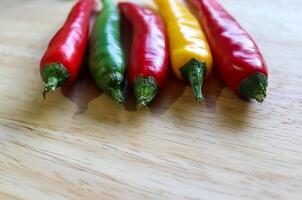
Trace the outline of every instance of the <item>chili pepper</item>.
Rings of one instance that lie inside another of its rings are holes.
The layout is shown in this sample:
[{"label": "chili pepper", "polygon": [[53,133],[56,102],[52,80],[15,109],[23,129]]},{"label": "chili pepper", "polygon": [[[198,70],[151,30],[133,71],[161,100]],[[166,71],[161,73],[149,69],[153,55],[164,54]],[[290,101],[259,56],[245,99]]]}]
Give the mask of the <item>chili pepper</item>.
[{"label": "chili pepper", "polygon": [[245,99],[250,98],[254,98],[259,102],[263,102],[266,96],[266,90],[268,83],[267,79],[268,75],[267,67],[263,57],[260,52],[257,46],[251,37],[228,12],[215,0],[189,0],[198,10],[200,21],[205,30],[206,35],[209,41],[214,57],[217,62],[219,71],[225,82],[236,94]]},{"label": "chili pepper", "polygon": [[96,4],[94,0],[79,0],[77,4],[73,7],[66,21],[62,27],[55,35],[50,42],[47,50],[41,60],[40,65],[40,70],[42,78],[45,84],[43,93],[44,99],[47,92],[54,91],[57,87],[61,87],[67,84],[72,84],[80,72],[80,68],[85,54],[89,33],[89,21]]},{"label": "chili pepper", "polygon": [[167,77],[169,56],[168,55],[168,50],[167,39],[166,39],[164,23],[158,14],[150,10],[131,3],[120,3],[119,6],[122,12],[130,22],[133,28],[133,37],[127,75],[128,81],[131,86],[133,86],[135,97],[136,95],[138,106],[144,106],[153,100],[157,93],[158,89],[162,87]]},{"label": "chili pepper", "polygon": [[212,56],[207,42],[205,36],[197,19],[192,15],[188,9],[177,0],[154,0],[160,9],[158,9],[166,24],[168,31],[171,58],[172,62],[172,67],[174,72],[178,78],[188,81],[191,85],[196,99],[196,101],[202,101],[203,98],[201,90],[204,79],[208,76],[211,71],[212,65]]},{"label": "chili pepper", "polygon": [[116,101],[122,104],[124,100],[122,92],[122,88],[124,84],[125,77],[125,70],[126,70],[124,58],[124,53],[121,46],[120,31],[120,18],[119,11],[116,5],[110,0],[102,0],[103,6],[102,12],[101,12],[96,21],[92,34],[90,43],[91,43],[90,53],[89,57],[89,61],[90,71],[98,87],[103,90],[108,94]]}]

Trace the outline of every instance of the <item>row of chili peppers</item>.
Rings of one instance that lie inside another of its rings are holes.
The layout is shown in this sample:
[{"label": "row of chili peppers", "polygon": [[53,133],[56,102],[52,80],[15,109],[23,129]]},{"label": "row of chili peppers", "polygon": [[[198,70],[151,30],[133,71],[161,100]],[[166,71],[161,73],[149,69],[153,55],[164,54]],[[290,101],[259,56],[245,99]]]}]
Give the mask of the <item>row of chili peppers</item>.
[{"label": "row of chili peppers", "polygon": [[[129,83],[132,87],[139,106],[145,106],[154,99],[159,90],[164,84],[167,77],[169,63],[171,59],[171,65],[176,76],[190,84],[192,88],[197,101],[203,101],[202,85],[206,77],[210,74],[214,61],[225,83],[240,97],[244,99],[253,98],[262,103],[266,96],[267,80],[268,73],[265,62],[255,43],[250,36],[228,12],[215,0],[187,0],[197,10],[198,19],[178,0],[154,0],[159,8],[159,14],[149,9],[131,3],[123,2],[116,5],[110,0],[102,0],[103,8],[96,21],[90,38],[89,57],[89,68],[97,86],[108,94],[116,101],[120,103],[124,102],[122,90],[124,85],[126,75]],[[42,78],[45,84],[43,93],[45,98],[46,93],[64,85],[73,83],[80,72],[80,68],[84,59],[89,38],[89,26],[91,17],[96,7],[96,0],[79,0],[72,10],[63,26],[52,39],[41,61],[40,68]],[[125,57],[121,43],[120,11],[133,26],[133,35],[128,67],[125,61]]]}]

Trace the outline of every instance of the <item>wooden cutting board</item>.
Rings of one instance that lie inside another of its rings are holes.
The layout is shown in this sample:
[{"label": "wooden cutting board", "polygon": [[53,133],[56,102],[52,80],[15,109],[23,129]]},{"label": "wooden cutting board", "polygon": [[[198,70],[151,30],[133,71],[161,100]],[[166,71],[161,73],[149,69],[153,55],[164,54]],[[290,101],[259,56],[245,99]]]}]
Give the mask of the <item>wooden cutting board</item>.
[{"label": "wooden cutting board", "polygon": [[[74,1],[52,0],[1,0],[0,7],[0,175],[0,199],[52,200],[81,199],[87,200],[120,199],[124,200],[167,199],[192,199],[220,200],[281,199],[300,200],[302,196],[302,79],[301,61],[302,43],[301,12],[302,0],[240,0],[219,0],[240,22],[253,36],[263,53],[270,68],[270,77],[267,101],[261,105],[255,102],[244,102],[237,98],[220,80],[215,72],[207,81],[204,90],[206,100],[202,105],[194,102],[191,89],[171,76],[166,87],[150,107],[142,110],[136,110],[133,95],[129,93],[125,106],[118,105],[96,88],[86,72],[73,87],[65,88],[49,95],[46,101],[41,96],[42,89],[38,66],[41,57],[51,37],[63,23]],[[149,1],[135,0],[150,5]]]}]

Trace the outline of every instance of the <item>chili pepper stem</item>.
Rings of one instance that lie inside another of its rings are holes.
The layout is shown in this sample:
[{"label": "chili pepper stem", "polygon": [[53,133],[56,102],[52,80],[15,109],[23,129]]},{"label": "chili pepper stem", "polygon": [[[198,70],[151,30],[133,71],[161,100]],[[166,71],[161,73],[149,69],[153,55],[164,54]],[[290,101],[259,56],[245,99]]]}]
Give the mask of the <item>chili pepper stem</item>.
[{"label": "chili pepper stem", "polygon": [[113,99],[114,100],[118,103],[122,104],[123,102],[124,104],[124,99],[122,90],[120,89],[116,89],[110,88],[110,91],[107,91],[107,92]]},{"label": "chili pepper stem", "polygon": [[268,82],[266,77],[264,74],[257,72],[241,82],[239,88],[239,93],[242,98],[247,99],[249,98],[254,99],[260,103],[262,103],[266,97],[266,89],[268,85]]},{"label": "chili pepper stem", "polygon": [[122,86],[124,83],[124,79],[123,74],[122,74],[119,72],[111,72],[113,73],[108,73],[104,75],[100,75],[99,77],[95,78],[97,85],[97,86],[103,90],[109,95],[117,102],[120,103],[124,103],[124,99],[122,90]]},{"label": "chili pepper stem", "polygon": [[138,107],[142,107],[148,105],[155,97],[157,93],[158,89],[156,81],[153,77],[149,76],[150,77],[143,77],[141,76],[137,78],[134,84],[134,93],[137,99],[137,105]]},{"label": "chili pepper stem", "polygon": [[180,69],[182,76],[185,80],[189,82],[192,88],[195,98],[197,102],[202,102],[204,99],[202,93],[202,87],[206,72],[206,64],[197,60],[194,58],[193,58],[181,68]]},{"label": "chili pepper stem", "polygon": [[44,99],[46,98],[46,94],[51,91],[55,91],[56,89],[57,88],[63,86],[68,81],[70,77],[69,73],[61,63],[53,63],[45,66],[41,74],[43,80],[45,84],[44,85],[43,95]]},{"label": "chili pepper stem", "polygon": [[58,83],[58,79],[55,77],[49,77],[44,85],[43,94],[44,99],[46,99],[46,94],[51,91],[52,92],[56,90]]}]

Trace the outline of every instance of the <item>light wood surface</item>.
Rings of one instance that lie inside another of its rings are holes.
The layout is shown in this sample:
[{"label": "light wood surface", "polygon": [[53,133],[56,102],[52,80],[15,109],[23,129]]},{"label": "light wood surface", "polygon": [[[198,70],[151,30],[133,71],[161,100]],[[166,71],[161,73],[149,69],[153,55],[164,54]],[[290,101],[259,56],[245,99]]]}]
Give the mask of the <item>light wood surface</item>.
[{"label": "light wood surface", "polygon": [[96,89],[89,76],[84,75],[74,87],[63,89],[49,95],[46,101],[41,96],[41,82],[38,69],[39,61],[51,37],[62,24],[74,1],[52,0],[1,0],[0,7],[0,175],[0,200],[65,200],[69,199],[100,200],[107,199],[138,200],[153,199],[250,200],[254,199],[295,200],[302,200],[302,76],[301,63],[302,41],[301,15],[302,0],[240,0],[219,0],[230,11],[253,36],[267,60],[270,70],[269,88],[266,102],[261,105],[254,102],[243,102],[221,83],[215,73],[207,80],[205,89],[206,101],[202,104],[195,103],[190,89],[171,77],[166,88],[162,92],[153,105],[146,109],[135,111],[133,96],[129,95],[125,106],[115,104],[109,97]]}]

